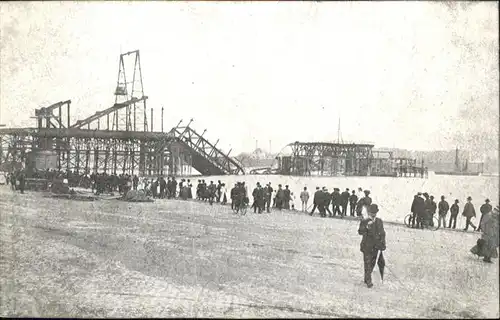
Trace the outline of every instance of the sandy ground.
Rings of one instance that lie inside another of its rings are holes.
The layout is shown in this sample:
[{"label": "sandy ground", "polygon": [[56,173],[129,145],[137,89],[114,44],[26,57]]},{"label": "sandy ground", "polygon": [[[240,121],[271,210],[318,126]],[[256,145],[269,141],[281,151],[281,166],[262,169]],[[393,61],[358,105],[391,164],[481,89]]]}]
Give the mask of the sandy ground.
[{"label": "sandy ground", "polygon": [[467,251],[475,244],[479,233],[415,230],[387,223],[386,275],[382,283],[378,273],[374,273],[374,287],[368,290],[363,282],[362,258],[359,248],[358,221],[323,219],[290,212],[275,212],[259,215],[235,216],[228,207],[176,200],[151,203],[129,203],[112,200],[84,202],[45,198],[40,193],[14,194],[5,185],[0,188],[0,316],[75,317],[381,317],[476,318],[499,316],[499,275],[498,260],[493,264],[485,264]]}]

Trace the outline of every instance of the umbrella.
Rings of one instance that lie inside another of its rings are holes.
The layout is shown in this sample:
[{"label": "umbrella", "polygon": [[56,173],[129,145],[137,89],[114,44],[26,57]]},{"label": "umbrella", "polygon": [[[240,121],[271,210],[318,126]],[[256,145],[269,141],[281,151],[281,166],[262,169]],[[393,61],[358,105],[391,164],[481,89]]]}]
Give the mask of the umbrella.
[{"label": "umbrella", "polygon": [[379,251],[378,255],[377,264],[378,265],[381,277],[382,281],[383,280],[384,274],[385,264],[385,260],[382,251]]}]

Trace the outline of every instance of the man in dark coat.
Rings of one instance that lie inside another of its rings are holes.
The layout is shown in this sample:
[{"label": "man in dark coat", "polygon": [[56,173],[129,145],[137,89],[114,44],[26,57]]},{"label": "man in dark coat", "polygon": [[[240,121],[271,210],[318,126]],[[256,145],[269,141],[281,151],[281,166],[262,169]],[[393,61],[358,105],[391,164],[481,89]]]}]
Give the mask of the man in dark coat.
[{"label": "man in dark coat", "polygon": [[456,227],[457,218],[460,209],[458,205],[459,201],[457,198],[450,208],[450,214],[451,214],[449,222],[448,228],[451,228],[453,223],[453,229],[457,228]]},{"label": "man in dark coat", "polygon": [[282,188],[281,184],[279,184],[276,196],[276,205],[277,209],[281,210],[282,209],[284,204],[285,198],[284,190]]},{"label": "man in dark coat", "polygon": [[152,192],[152,194],[153,198],[157,198],[158,196],[157,192],[159,183],[159,178],[156,178],[158,179],[154,181],[151,186]]},{"label": "man in dark coat", "polygon": [[237,199],[238,184],[236,183],[230,191],[231,205],[231,209],[235,209],[236,197]]},{"label": "man in dark coat", "polygon": [[435,201],[434,200],[434,196],[431,195],[430,198],[430,202],[429,219],[429,224],[430,226],[434,226],[434,221],[433,219],[437,209],[437,205]]},{"label": "man in dark coat", "polygon": [[10,178],[11,182],[10,180],[11,184],[11,189],[15,191],[16,189],[16,175],[15,173],[11,173]]},{"label": "man in dark coat", "polygon": [[488,199],[486,199],[484,204],[480,207],[481,216],[477,231],[481,231],[481,225],[484,215],[492,211],[492,206],[489,204],[490,200]]},{"label": "man in dark coat", "polygon": [[444,195],[442,195],[441,198],[441,200],[438,205],[439,218],[438,221],[438,227],[441,227],[441,222],[443,222],[443,228],[446,228],[446,216],[449,209],[449,205],[445,199]]},{"label": "man in dark coat", "polygon": [[286,185],[284,191],[283,189],[284,194],[283,207],[284,209],[289,210],[290,208],[291,192],[288,185]]},{"label": "man in dark coat", "polygon": [[358,198],[355,191],[356,190],[352,190],[352,193],[349,198],[350,208],[350,216],[355,216],[355,212],[356,204],[358,200]]},{"label": "man in dark coat", "polygon": [[267,213],[270,213],[270,209],[272,196],[273,192],[273,188],[271,187],[271,183],[268,183],[264,189],[264,202],[265,200],[264,206],[266,207],[267,211]]},{"label": "man in dark coat", "polygon": [[184,188],[185,182],[185,179],[181,179],[181,180],[178,185],[179,187],[179,197],[181,192]]},{"label": "man in dark coat", "polygon": [[345,216],[347,215],[347,208],[349,201],[350,196],[349,192],[349,188],[348,188],[343,192],[342,192],[340,197],[341,199],[342,215]]},{"label": "man in dark coat", "polygon": [[423,228],[422,223],[422,219],[425,214],[425,204],[420,192],[418,192],[414,197],[414,199],[411,206],[412,217],[411,218],[411,224],[412,228],[415,228],[415,220],[416,222],[416,227],[419,228]]},{"label": "man in dark coat", "polygon": [[208,187],[208,197],[210,205],[213,205],[214,199],[216,196],[216,185],[211,181],[209,186]]},{"label": "man in dark coat", "polygon": [[18,178],[19,184],[19,189],[21,194],[24,194],[25,186],[25,182],[26,176],[24,172],[22,170],[19,174]]},{"label": "man in dark coat", "polygon": [[[319,194],[318,197],[318,208],[321,217],[326,217],[326,211],[325,211],[329,205],[330,201],[331,201],[331,197],[328,191],[324,186],[323,188]],[[331,211],[330,214],[331,216]]]},{"label": "man in dark coat", "polygon": [[332,208],[333,216],[336,216],[337,214],[337,213],[342,216],[342,213],[340,208],[341,204],[341,195],[338,188],[334,188],[334,190],[331,195],[332,199]]},{"label": "man in dark coat", "polygon": [[264,190],[260,184],[259,183],[257,194],[257,208],[259,213],[263,213],[261,212],[264,211],[265,199]]},{"label": "man in dark coat", "polygon": [[477,227],[475,226],[471,220],[474,217],[476,217],[476,214],[475,209],[472,203],[472,198],[469,196],[463,210],[462,215],[467,218],[466,219],[466,227],[462,230],[467,232],[469,225],[473,227],[474,231],[476,231]]},{"label": "man in dark coat", "polygon": [[423,222],[427,223],[429,225],[432,220],[431,215],[431,200],[429,194],[426,192],[424,192],[423,195],[425,199],[424,202],[424,217],[422,218]]},{"label": "man in dark coat", "polygon": [[316,190],[313,197],[313,207],[310,213],[311,217],[313,215],[316,208],[318,207],[320,194],[322,192],[319,187],[316,187]]},{"label": "man in dark coat", "polygon": [[332,194],[327,191],[329,190],[325,187],[323,187],[322,201],[321,201],[323,208],[324,215],[326,218],[326,212],[328,212],[329,217],[332,217],[333,215],[329,208],[332,201]]},{"label": "man in dark coat", "polygon": [[218,204],[221,200],[222,192],[222,184],[220,180],[218,180],[216,191],[217,192],[216,197],[216,201]]},{"label": "man in dark coat", "polygon": [[[251,208],[255,209],[254,210],[254,213],[256,213],[258,206],[258,196],[260,185],[260,184],[261,183],[257,182],[256,186],[253,191],[252,194],[253,198],[253,202]],[[260,211],[260,207],[259,209],[259,213],[261,213]]]},{"label": "man in dark coat", "polygon": [[192,185],[190,181],[190,179],[188,179],[187,182],[187,195],[188,199],[192,199],[193,198],[192,195]]},{"label": "man in dark coat", "polygon": [[160,197],[161,199],[165,198],[166,191],[167,185],[167,183],[163,176],[161,176],[160,179]]},{"label": "man in dark coat", "polygon": [[139,179],[137,175],[134,175],[133,180],[133,189],[136,190],[137,190],[139,181]]},{"label": "man in dark coat", "polygon": [[171,196],[172,198],[176,198],[177,184],[178,184],[175,178],[176,177],[172,177],[172,187]]},{"label": "man in dark coat", "polygon": [[383,251],[386,249],[385,236],[385,232],[382,219],[376,217],[378,211],[378,207],[376,204],[372,204],[367,207],[368,214],[368,218],[361,220],[358,232],[362,236],[362,240],[360,244],[360,250],[363,254],[364,266],[364,281],[368,288],[374,287],[373,286],[371,275],[376,263],[377,256],[379,251]]}]

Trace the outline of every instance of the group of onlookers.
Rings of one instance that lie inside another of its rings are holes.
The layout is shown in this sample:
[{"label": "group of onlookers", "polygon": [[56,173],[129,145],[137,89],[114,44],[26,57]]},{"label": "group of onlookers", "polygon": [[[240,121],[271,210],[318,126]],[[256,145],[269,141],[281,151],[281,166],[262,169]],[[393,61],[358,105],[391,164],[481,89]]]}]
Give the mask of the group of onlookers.
[{"label": "group of onlookers", "polygon": [[[339,188],[333,188],[333,192],[330,193],[326,187],[316,187],[313,199],[313,208],[309,214],[312,216],[317,208],[321,217],[326,217],[328,212],[329,217],[339,216],[342,217],[349,215],[353,217],[355,216],[360,217],[363,215],[363,209],[372,204],[372,200],[370,194],[370,190],[363,190],[361,187],[356,190],[351,190],[347,188],[341,193]],[[306,186],[300,195],[302,207],[302,211],[307,212],[308,210],[308,202],[310,197]]]},{"label": "group of onlookers", "polygon": [[[460,211],[459,200],[455,199],[453,204],[450,207],[444,196],[441,196],[441,201],[437,205],[434,200],[434,196],[430,195],[426,192],[422,193],[418,192],[414,197],[411,207],[411,212],[412,214],[410,222],[412,228],[423,228],[426,223],[432,226],[434,225],[433,219],[437,211],[438,214],[438,227],[449,228],[456,229],[457,218]],[[472,221],[472,218],[476,217],[476,212],[473,204],[472,203],[472,197],[469,196],[463,208],[462,214],[466,219],[466,227],[462,230],[467,231],[470,225],[474,231],[481,231],[481,221],[485,214],[492,211],[492,207],[489,199],[486,199],[484,204],[480,207],[481,217],[478,228]],[[447,215],[450,211],[450,217],[447,224]]]}]

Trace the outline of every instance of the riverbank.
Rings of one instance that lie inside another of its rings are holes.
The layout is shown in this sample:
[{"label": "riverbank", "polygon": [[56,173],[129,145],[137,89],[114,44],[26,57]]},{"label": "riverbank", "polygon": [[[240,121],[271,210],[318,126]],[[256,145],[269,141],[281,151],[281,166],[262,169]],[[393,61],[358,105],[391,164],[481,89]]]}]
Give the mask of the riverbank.
[{"label": "riverbank", "polygon": [[115,200],[86,202],[44,198],[39,193],[13,194],[7,187],[0,187],[0,316],[115,317],[215,317],[395,317],[464,318],[498,317],[499,284],[498,263],[486,264],[468,252],[480,234],[409,229],[399,225],[386,223],[387,247],[385,254],[387,265],[384,281],[374,272],[374,287],[370,290],[364,285],[362,258],[359,248],[358,222],[347,219],[324,219],[286,211],[257,215],[249,212],[243,217],[234,215],[228,206],[174,200],[151,203],[129,203]]}]

